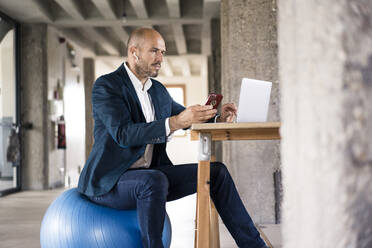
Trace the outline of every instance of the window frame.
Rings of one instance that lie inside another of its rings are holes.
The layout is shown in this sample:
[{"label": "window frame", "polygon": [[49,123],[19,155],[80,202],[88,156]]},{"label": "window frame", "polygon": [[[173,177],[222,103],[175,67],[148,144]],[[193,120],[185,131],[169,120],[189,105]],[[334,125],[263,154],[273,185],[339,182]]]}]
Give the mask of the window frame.
[{"label": "window frame", "polygon": [[[187,102],[186,93],[186,85],[181,83],[182,84],[178,83],[179,84],[164,84],[164,85],[168,91],[169,88],[182,88],[183,92],[183,103],[179,103],[182,104],[184,106],[186,106]],[[187,136],[187,131],[185,130],[178,130],[172,135],[175,137],[183,137]],[[176,133],[177,132],[179,133]]]}]

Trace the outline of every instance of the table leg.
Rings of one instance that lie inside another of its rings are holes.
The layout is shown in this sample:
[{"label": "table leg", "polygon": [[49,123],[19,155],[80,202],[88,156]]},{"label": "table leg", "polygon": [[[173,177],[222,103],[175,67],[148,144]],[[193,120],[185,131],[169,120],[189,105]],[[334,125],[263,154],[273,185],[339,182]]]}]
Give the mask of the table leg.
[{"label": "table leg", "polygon": [[[210,212],[210,222],[209,220],[210,227],[210,231],[209,235],[210,245],[211,248],[220,248],[219,226],[219,224],[218,213],[214,205],[213,201],[210,200],[209,208]],[[195,221],[195,237],[199,236],[198,235],[197,228],[198,228],[197,223],[199,222]],[[199,194],[197,194],[196,199],[196,204],[198,210],[198,200]],[[195,238],[194,241],[194,247],[197,247],[197,238]],[[196,221],[197,219],[198,221],[198,211],[196,211]]]},{"label": "table leg", "polygon": [[210,161],[199,161],[198,170],[198,181],[197,192],[198,196],[197,205],[197,225],[196,248],[210,248],[210,198],[209,194],[210,166]]},{"label": "table leg", "polygon": [[199,143],[199,162],[198,166],[197,187],[197,197],[196,220],[196,225],[195,248],[210,248],[210,218],[211,214],[210,209],[210,189],[209,185],[210,181],[210,170],[211,148],[211,135],[207,134],[201,133]]},{"label": "table leg", "polygon": [[197,222],[198,224],[198,201],[199,203],[198,198],[198,194],[196,194],[196,210],[195,225],[195,230],[194,247],[196,248],[197,246],[197,241],[198,231],[197,231],[198,226]]},{"label": "table leg", "polygon": [[210,247],[213,248],[220,248],[219,227],[219,224],[218,213],[214,205],[213,201],[210,201]]},{"label": "table leg", "polygon": [[265,242],[269,248],[273,248],[273,247],[271,243],[264,232],[262,230],[260,226],[256,224],[257,225],[255,225],[260,234],[262,238]]}]

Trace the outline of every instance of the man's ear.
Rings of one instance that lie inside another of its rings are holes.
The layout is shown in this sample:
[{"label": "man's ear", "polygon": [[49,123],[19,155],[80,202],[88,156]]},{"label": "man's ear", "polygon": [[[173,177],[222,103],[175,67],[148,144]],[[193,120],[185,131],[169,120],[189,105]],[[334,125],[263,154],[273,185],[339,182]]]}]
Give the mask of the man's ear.
[{"label": "man's ear", "polygon": [[129,52],[135,57],[136,61],[138,61],[138,54],[137,56],[136,51],[137,49],[133,46],[129,48]]}]

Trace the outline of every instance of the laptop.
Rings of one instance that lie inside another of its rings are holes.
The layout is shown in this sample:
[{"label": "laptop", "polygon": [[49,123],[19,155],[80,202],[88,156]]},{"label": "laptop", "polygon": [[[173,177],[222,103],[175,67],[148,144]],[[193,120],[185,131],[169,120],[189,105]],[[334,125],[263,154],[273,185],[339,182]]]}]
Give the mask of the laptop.
[{"label": "laptop", "polygon": [[268,113],[272,83],[270,82],[245,78],[243,77],[241,87],[239,101],[237,116],[237,122],[266,122]]}]

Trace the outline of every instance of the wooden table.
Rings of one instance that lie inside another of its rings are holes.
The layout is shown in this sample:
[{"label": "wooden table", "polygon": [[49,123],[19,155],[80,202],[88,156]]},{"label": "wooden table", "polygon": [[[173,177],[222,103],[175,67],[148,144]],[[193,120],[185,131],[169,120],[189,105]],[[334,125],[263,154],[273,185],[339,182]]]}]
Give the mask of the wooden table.
[{"label": "wooden table", "polygon": [[199,140],[198,169],[197,196],[196,219],[195,246],[197,248],[219,248],[218,215],[210,198],[210,171],[211,149],[211,141],[234,140],[269,140],[280,139],[279,129],[280,127],[280,122],[264,122],[262,123],[213,123],[193,124],[191,128],[191,140]]}]

